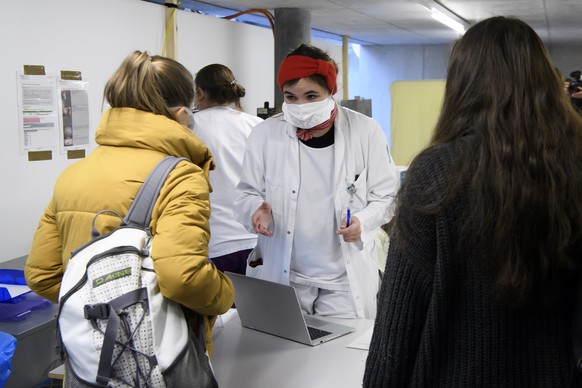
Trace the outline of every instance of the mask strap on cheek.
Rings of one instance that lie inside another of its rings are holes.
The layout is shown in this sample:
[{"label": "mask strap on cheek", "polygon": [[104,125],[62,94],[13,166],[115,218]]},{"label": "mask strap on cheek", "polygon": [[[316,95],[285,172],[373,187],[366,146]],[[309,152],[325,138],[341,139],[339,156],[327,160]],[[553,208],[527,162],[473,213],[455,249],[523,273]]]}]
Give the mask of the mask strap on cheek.
[{"label": "mask strap on cheek", "polygon": [[189,119],[187,126],[191,131],[194,129],[194,115],[191,109],[190,108],[186,108],[188,113]]}]

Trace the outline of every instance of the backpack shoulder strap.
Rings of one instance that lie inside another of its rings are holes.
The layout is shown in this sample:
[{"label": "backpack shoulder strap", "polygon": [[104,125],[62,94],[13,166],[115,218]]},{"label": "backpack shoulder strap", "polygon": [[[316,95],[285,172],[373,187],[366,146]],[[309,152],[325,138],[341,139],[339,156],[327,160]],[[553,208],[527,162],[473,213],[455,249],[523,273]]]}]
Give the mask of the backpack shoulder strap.
[{"label": "backpack shoulder strap", "polygon": [[158,163],[148,177],[138,192],[130,208],[123,221],[123,225],[136,226],[147,228],[150,222],[154,206],[160,191],[168,175],[180,161],[189,159],[181,157],[167,156]]}]

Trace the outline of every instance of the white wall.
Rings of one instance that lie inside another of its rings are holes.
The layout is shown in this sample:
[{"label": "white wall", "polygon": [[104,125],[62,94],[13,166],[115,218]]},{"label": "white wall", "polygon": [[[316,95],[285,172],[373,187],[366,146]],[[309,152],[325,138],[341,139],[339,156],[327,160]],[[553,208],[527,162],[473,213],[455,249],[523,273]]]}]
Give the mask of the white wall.
[{"label": "white wall", "polygon": [[[153,54],[161,54],[165,31],[165,7],[139,0],[28,0],[24,2],[4,2],[0,17],[0,34],[3,52],[0,64],[0,175],[0,210],[3,217],[0,226],[0,262],[27,254],[39,218],[50,199],[54,182],[62,170],[74,162],[55,150],[52,160],[29,162],[26,154],[20,154],[16,92],[16,72],[26,64],[42,64],[48,71],[79,70],[89,82],[90,126],[90,151],[95,147],[93,136],[101,116],[102,91],[106,81],[127,54],[134,50],[146,50]],[[252,114],[267,100],[273,106],[274,74],[274,40],[272,32],[268,29],[177,10],[178,34],[178,60],[194,73],[207,64],[222,63],[231,68],[240,83],[246,88],[247,94],[242,101],[244,110]],[[439,79],[445,77],[449,45],[435,46],[363,46],[358,58],[352,50],[349,60],[349,98],[356,96],[372,99],[372,112],[390,140],[390,84],[397,80]],[[582,51],[580,46],[558,46],[550,48],[551,56],[564,74],[582,68]],[[312,41],[327,52],[343,67],[341,42]],[[338,77],[339,98],[342,90],[341,68]]]},{"label": "white wall", "polygon": [[[2,131],[0,145],[0,213],[3,217],[0,227],[0,263],[27,254],[39,219],[51,197],[54,183],[61,171],[74,162],[55,149],[52,160],[29,162],[27,153],[20,154],[17,102],[16,73],[26,64],[44,65],[47,72],[57,72],[61,70],[78,70],[89,83],[90,137],[91,141],[87,154],[95,148],[94,133],[102,114],[102,93],[105,83],[124,58],[133,50],[146,50],[151,54],[162,54],[165,34],[165,8],[160,5],[137,0],[28,0],[24,2],[5,2],[0,15],[0,34],[3,52],[0,65],[0,120]],[[177,10],[175,17],[178,24],[178,59],[194,74],[209,63],[221,63],[231,68],[240,84],[244,86],[247,93],[241,102],[245,111],[252,114],[268,100],[272,107],[274,100],[274,39],[272,30],[208,16]],[[341,65],[341,45],[328,42],[313,42],[331,55]]]},{"label": "white wall", "polygon": [[230,68],[233,72],[237,80],[246,89],[246,95],[241,101],[243,108],[247,113],[256,115],[256,109],[263,106],[264,101],[268,101],[272,107],[274,103],[273,89],[274,71],[274,39],[271,30],[228,20],[187,12],[177,12],[179,26],[178,47],[178,60],[183,64],[194,74],[207,64],[220,63]]},{"label": "white wall", "polygon": [[0,262],[27,254],[36,225],[50,199],[54,182],[61,171],[73,162],[55,150],[51,161],[29,162],[26,154],[20,154],[17,108],[16,70],[22,71],[24,64],[44,65],[47,71],[78,70],[89,80],[89,94],[91,139],[100,118],[102,91],[106,80],[129,52],[136,49],[147,50],[155,53],[161,51],[164,28],[164,8],[153,4],[135,0],[103,0],[97,1],[75,0],[28,0],[24,2],[5,2],[0,13],[0,38],[2,42],[2,58],[0,65],[0,118],[2,127],[0,146],[0,187],[1,192],[0,211],[2,218],[0,225]]},{"label": "white wall", "polygon": [[[17,107],[16,70],[22,70],[24,64],[44,65],[47,71],[79,70],[89,82],[90,135],[91,141],[89,152],[95,148],[94,133],[102,114],[102,91],[107,80],[127,55],[134,50],[146,50],[152,54],[162,54],[165,29],[165,7],[138,0],[28,0],[4,3],[0,15],[0,35],[2,42],[2,59],[0,63],[0,119],[1,126],[0,157],[0,213],[2,217],[0,224],[0,262],[27,254],[39,219],[51,197],[54,183],[61,171],[74,162],[55,149],[52,160],[29,162],[26,154],[20,154]],[[232,68],[242,85],[246,87],[247,95],[243,100],[244,109],[253,115],[266,99],[273,102],[274,42],[272,32],[267,29],[177,10],[178,32],[178,60],[193,72],[209,63],[220,62]]]},{"label": "white wall", "polygon": [[[396,45],[374,46],[362,46],[358,57],[352,50],[350,55],[349,70],[349,92],[350,98],[357,96],[368,99],[372,99],[372,115],[381,125],[388,139],[390,139],[391,105],[390,86],[394,81],[445,79],[449,55],[453,42],[449,45]],[[582,46],[576,45],[562,44],[547,46],[553,61],[566,78],[573,70],[582,70]]]},{"label": "white wall", "polygon": [[549,48],[552,59],[562,73],[564,77],[569,77],[570,73],[577,70],[582,70],[582,45],[562,45],[558,46],[554,45]]},{"label": "white wall", "polygon": [[349,66],[349,94],[351,99],[357,96],[372,100],[372,117],[377,120],[383,129],[388,140],[390,142],[391,105],[390,86],[393,82],[403,80],[445,79],[446,73],[446,68],[449,49],[448,45],[391,45],[389,46],[362,46],[358,55],[351,51]]}]

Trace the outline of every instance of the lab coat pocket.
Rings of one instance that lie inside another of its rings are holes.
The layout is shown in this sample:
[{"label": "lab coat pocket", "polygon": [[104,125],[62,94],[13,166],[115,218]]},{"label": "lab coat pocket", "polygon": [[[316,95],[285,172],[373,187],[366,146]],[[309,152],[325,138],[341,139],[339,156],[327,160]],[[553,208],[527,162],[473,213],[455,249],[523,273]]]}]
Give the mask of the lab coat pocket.
[{"label": "lab coat pocket", "polygon": [[262,272],[263,266],[262,258],[258,250],[258,247],[255,247],[248,256],[247,260],[247,264],[246,271],[245,275],[250,277],[259,278]]},{"label": "lab coat pocket", "polygon": [[348,187],[348,191],[350,195],[350,207],[352,212],[364,209],[367,205],[367,170],[365,167],[359,174],[355,175],[355,180],[352,181]]}]

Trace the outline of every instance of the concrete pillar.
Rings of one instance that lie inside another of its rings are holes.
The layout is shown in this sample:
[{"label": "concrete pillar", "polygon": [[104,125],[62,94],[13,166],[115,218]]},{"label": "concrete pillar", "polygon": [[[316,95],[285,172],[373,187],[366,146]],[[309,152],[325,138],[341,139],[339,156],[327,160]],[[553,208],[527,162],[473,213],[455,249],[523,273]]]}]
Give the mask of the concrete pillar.
[{"label": "concrete pillar", "polygon": [[311,14],[309,10],[296,8],[276,8],[274,14],[274,20],[275,30],[274,28],[275,46],[274,50],[275,56],[275,94],[275,110],[280,112],[283,101],[283,96],[277,83],[277,73],[280,64],[290,50],[294,49],[302,43],[311,43]]}]

